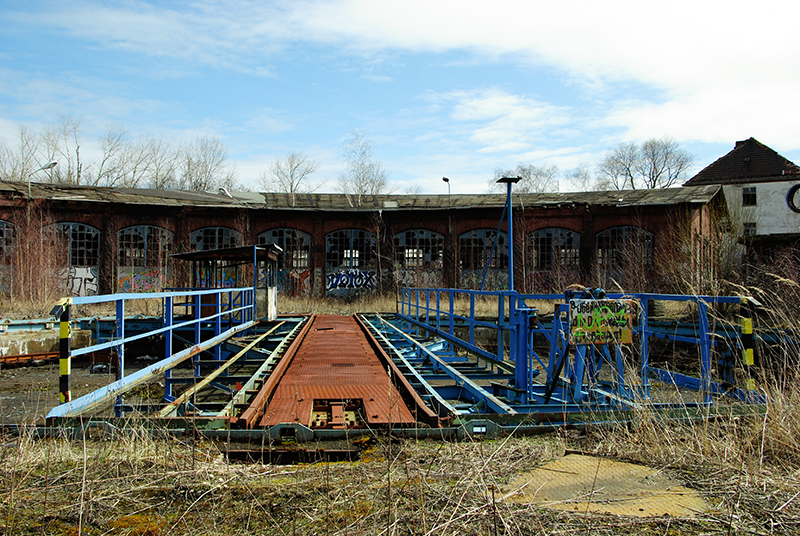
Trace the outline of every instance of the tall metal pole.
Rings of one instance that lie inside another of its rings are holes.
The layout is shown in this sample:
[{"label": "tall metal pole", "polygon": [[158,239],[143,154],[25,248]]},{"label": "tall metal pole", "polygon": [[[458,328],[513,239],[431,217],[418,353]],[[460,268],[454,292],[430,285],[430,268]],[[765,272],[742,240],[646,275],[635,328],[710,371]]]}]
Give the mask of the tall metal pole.
[{"label": "tall metal pole", "polygon": [[509,244],[508,249],[509,253],[508,266],[509,290],[514,290],[514,272],[513,274],[514,259],[513,246],[514,242],[513,225],[512,202],[512,184],[520,181],[521,177],[503,177],[496,182],[506,184],[507,188],[506,210],[508,215],[508,222],[507,224]]}]

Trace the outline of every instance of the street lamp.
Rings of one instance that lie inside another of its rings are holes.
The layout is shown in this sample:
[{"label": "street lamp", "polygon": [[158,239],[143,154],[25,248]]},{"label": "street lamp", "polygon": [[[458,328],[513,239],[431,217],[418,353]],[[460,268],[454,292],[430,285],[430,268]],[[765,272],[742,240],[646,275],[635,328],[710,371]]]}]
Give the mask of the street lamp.
[{"label": "street lamp", "polygon": [[49,162],[41,167],[36,169],[29,174],[28,179],[28,197],[30,201],[31,195],[31,179],[37,172],[45,170],[49,170],[55,167],[59,163],[55,160]]},{"label": "street lamp", "polygon": [[498,183],[507,185],[507,197],[506,201],[507,207],[508,219],[509,253],[508,263],[509,285],[509,290],[514,291],[514,280],[513,265],[514,261],[513,256],[513,242],[514,244],[512,209],[512,198],[511,193],[512,189],[512,185],[520,181],[522,177],[503,177],[496,181]]},{"label": "street lamp", "polygon": [[452,218],[451,209],[450,180],[446,175],[441,179],[448,185],[448,203],[447,242],[448,244],[447,253],[450,263],[453,267],[453,271],[451,284],[452,288],[457,287],[457,271],[456,264],[453,257],[454,247],[450,246],[454,240],[453,233]]}]

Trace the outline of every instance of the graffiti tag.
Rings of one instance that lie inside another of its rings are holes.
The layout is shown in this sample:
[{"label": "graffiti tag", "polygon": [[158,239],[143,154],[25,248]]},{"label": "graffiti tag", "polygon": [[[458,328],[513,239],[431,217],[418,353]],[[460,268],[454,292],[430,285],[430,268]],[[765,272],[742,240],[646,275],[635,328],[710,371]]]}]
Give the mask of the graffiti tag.
[{"label": "graffiti tag", "polygon": [[620,343],[632,343],[632,320],[634,308],[634,300],[570,300],[570,335],[572,344],[606,344],[611,342]]},{"label": "graffiti tag", "polygon": [[157,268],[153,268],[146,271],[122,275],[118,280],[118,288],[124,292],[147,292],[160,291],[166,284],[165,277]]},{"label": "graffiti tag", "polygon": [[333,272],[326,275],[326,290],[347,289],[374,289],[377,285],[376,271],[371,270],[347,269]]}]

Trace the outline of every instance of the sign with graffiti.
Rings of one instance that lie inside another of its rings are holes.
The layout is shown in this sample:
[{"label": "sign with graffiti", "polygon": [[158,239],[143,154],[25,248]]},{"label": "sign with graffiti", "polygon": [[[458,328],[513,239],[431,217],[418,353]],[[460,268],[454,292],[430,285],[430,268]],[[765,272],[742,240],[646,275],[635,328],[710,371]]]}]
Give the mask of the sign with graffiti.
[{"label": "sign with graffiti", "polygon": [[570,301],[570,335],[572,344],[591,344],[632,343],[632,321],[635,308],[635,301],[624,299],[612,300],[576,299]]},{"label": "sign with graffiti", "polygon": [[376,288],[377,284],[377,278],[375,270],[347,269],[342,269],[326,274],[326,291],[345,289],[372,290]]}]

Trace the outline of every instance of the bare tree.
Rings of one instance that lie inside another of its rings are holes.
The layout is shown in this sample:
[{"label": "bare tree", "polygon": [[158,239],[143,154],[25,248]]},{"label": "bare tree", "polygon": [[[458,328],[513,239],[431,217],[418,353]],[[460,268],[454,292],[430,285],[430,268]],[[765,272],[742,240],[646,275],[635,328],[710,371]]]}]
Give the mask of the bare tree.
[{"label": "bare tree", "polygon": [[197,138],[194,142],[183,147],[180,153],[180,172],[177,184],[178,188],[199,191],[205,191],[214,190],[220,187],[233,188],[236,184],[236,173],[234,168],[229,166],[227,162],[228,153],[223,143],[216,137],[203,136]]},{"label": "bare tree", "polygon": [[545,165],[539,166],[532,164],[526,164],[520,163],[513,169],[509,169],[497,168],[494,173],[494,177],[490,182],[490,190],[505,190],[505,186],[496,182],[499,179],[503,177],[518,177],[521,179],[514,187],[514,191],[518,193],[535,193],[558,192],[559,188],[558,174],[559,172],[557,166],[551,165],[549,166]]},{"label": "bare tree", "polygon": [[90,185],[95,186],[99,185],[116,186],[120,185],[122,178],[126,172],[124,158],[122,154],[126,149],[129,144],[127,131],[122,126],[114,126],[109,128],[105,135],[100,141],[101,157],[96,167],[96,172],[92,174]]},{"label": "bare tree", "polygon": [[641,156],[638,171],[644,182],[646,188],[665,188],[671,186],[677,182],[694,162],[694,156],[682,149],[673,138],[664,137],[660,139],[651,139],[644,142],[640,150]]},{"label": "bare tree", "polygon": [[295,206],[297,192],[313,191],[322,185],[309,186],[307,179],[318,169],[318,164],[309,158],[301,152],[291,152],[283,158],[275,159],[270,166],[269,174],[262,172],[261,181],[265,189],[287,193],[291,199],[291,205]]},{"label": "bare tree", "polygon": [[565,177],[572,191],[589,191],[606,189],[605,185],[601,183],[601,181],[593,177],[589,165],[585,163],[581,163],[576,167],[566,173]]},{"label": "bare tree", "polygon": [[165,189],[176,186],[176,172],[178,161],[178,156],[177,152],[171,144],[162,138],[157,138],[150,136],[146,140],[145,144],[149,153],[152,155],[152,162],[148,176],[144,183],[144,186],[156,189]]},{"label": "bare tree", "polygon": [[80,121],[69,116],[61,116],[58,124],[46,126],[42,136],[43,142],[43,147],[47,161],[58,161],[59,165],[55,167],[50,175],[50,180],[54,183],[79,185],[83,183],[84,164],[81,158],[80,148],[81,142],[81,132]]},{"label": "bare tree", "polygon": [[388,193],[388,183],[387,174],[383,167],[382,162],[374,160],[374,143],[365,137],[364,131],[353,129],[351,136],[342,146],[342,153],[346,167],[345,171],[340,174],[337,186],[340,192],[346,195],[351,205],[360,206],[364,197]]},{"label": "bare tree", "polygon": [[623,189],[627,187],[634,189],[638,187],[651,189],[668,187],[678,182],[694,162],[694,156],[682,149],[674,139],[669,137],[648,139],[639,146],[634,143],[624,143],[609,151],[604,159],[598,166],[599,179],[615,189]]},{"label": "bare tree", "polygon": [[639,159],[639,149],[635,143],[622,143],[607,153],[604,159],[598,166],[599,181],[611,189],[623,190],[628,186],[635,190],[636,186],[635,182],[636,176],[636,166]]},{"label": "bare tree", "polygon": [[48,162],[42,154],[41,137],[33,133],[28,127],[23,126],[19,129],[17,145],[14,149],[0,140],[0,180],[11,181],[27,181],[43,165]]}]

